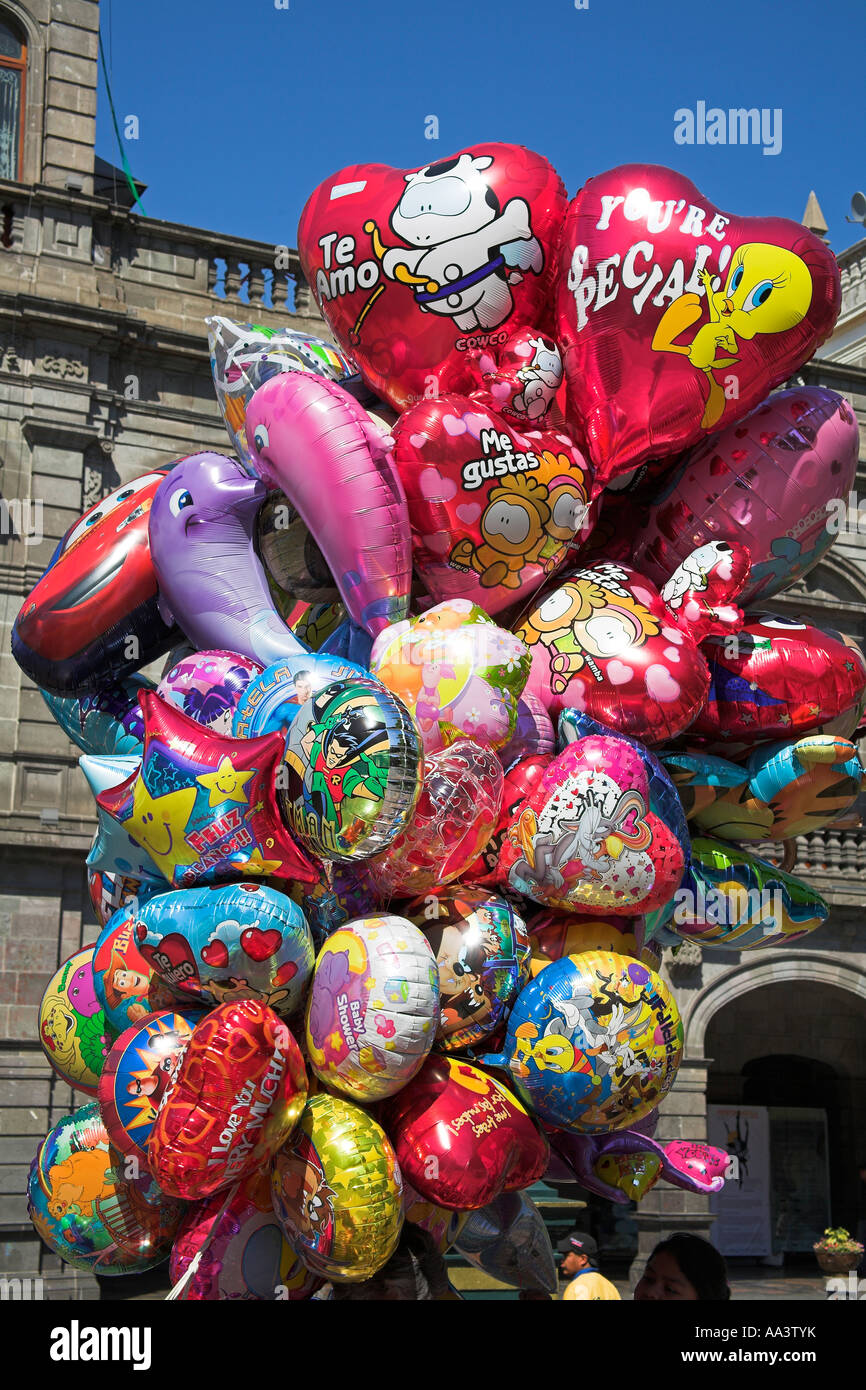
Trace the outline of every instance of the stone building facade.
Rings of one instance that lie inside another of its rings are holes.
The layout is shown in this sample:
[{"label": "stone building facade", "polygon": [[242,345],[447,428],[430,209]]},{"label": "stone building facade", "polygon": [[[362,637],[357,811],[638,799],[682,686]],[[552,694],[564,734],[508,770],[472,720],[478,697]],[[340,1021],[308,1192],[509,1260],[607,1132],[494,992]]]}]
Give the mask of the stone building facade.
[{"label": "stone building facade", "polygon": [[[226,450],[227,440],[212,389],[204,320],[213,313],[316,332],[322,325],[292,251],[287,268],[275,269],[274,246],[139,216],[101,173],[94,154],[99,0],[0,0],[0,84],[17,93],[19,122],[0,147],[0,637],[0,1275],[42,1275],[56,1297],[93,1294],[94,1281],[67,1270],[41,1246],[27,1219],[23,1188],[38,1138],[80,1101],[46,1066],[37,1039],[37,1008],[46,982],[59,963],[98,934],[86,889],[84,862],[94,827],[92,799],[77,766],[77,754],[9,653],[9,632],[22,602],[74,518],[106,492],[161,463],[200,449]],[[799,847],[801,865],[834,904],[831,921],[811,946],[763,958],[684,950],[665,965],[687,1020],[687,1057],[661,1120],[664,1135],[704,1138],[707,1097],[740,1099],[744,1067],[756,1058],[794,1055],[831,1066],[838,1080],[834,1219],[847,1219],[852,1199],[853,1135],[863,1131],[866,1077],[862,1042],[866,1009],[866,933],[862,920],[866,831],[847,826],[808,837]],[[825,562],[778,604],[866,639],[866,541],[854,534],[843,537]],[[866,428],[866,241],[841,255],[846,302],[835,338],[802,375],[846,393]],[[657,1186],[637,1215],[642,1251],[665,1229],[709,1227],[707,1201]],[[866,464],[859,488],[866,498]]]}]

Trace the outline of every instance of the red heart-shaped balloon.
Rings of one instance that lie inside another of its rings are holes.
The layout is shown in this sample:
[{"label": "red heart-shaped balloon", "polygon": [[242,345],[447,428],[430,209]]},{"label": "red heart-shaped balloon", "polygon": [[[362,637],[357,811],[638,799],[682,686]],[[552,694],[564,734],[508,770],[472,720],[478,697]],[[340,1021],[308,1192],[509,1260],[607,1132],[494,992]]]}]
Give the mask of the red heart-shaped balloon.
[{"label": "red heart-shaped balloon", "polygon": [[243,931],[240,940],[242,948],[246,955],[256,962],[264,961],[277,952],[282,940],[281,932],[274,928],[263,930],[254,926]]},{"label": "red heart-shaped balloon", "polygon": [[549,1159],[548,1143],[512,1092],[484,1071],[457,1057],[441,1057],[433,1054],[413,1080],[381,1108],[381,1116],[395,1149],[402,1175],[424,1198],[442,1207],[455,1210],[474,1210],[486,1205],[501,1192],[523,1189],[542,1177]]},{"label": "red heart-shaped balloon", "polygon": [[567,199],[561,179],[546,159],[519,146],[495,143],[475,146],[410,172],[366,163],[345,168],[321,184],[306,202],[297,233],[302,270],[335,337],[357,362],[366,381],[398,410],[441,389],[436,373],[455,355],[501,345],[513,329],[524,324],[545,326],[545,308],[555,272],[556,249]]},{"label": "red heart-shaped balloon", "polygon": [[221,969],[227,967],[229,960],[229,953],[226,946],[222,941],[215,940],[208,943],[200,952],[200,957],[205,964],[214,969]]},{"label": "red heart-shaped balloon", "polygon": [[839,270],[831,250],[799,224],[781,218],[744,218],[719,212],[688,179],[662,166],[631,164],[589,179],[570,205],[563,230],[556,304],[557,334],[565,349],[569,422],[582,431],[596,470],[596,488],[648,458],[675,452],[742,417],[806,361],[831,332],[841,305]]},{"label": "red heart-shaped balloon", "polygon": [[448,395],[419,404],[404,412],[395,428],[393,458],[405,489],[413,535],[413,556],[417,573],[437,601],[456,597],[467,598],[495,614],[535,591],[544,578],[555,572],[591,531],[593,515],[586,506],[591,484],[588,465],[570,437],[557,430],[519,432],[509,421],[472,396]]}]

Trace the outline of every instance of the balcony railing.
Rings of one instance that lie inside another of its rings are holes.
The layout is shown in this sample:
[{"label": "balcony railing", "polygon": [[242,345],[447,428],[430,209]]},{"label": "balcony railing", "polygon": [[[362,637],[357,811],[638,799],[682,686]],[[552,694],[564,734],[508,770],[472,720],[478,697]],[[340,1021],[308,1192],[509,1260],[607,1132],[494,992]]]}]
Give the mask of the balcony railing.
[{"label": "balcony railing", "polygon": [[[866,827],[850,828],[828,827],[822,830],[798,837],[793,841],[792,848],[797,853],[790,871],[803,878],[817,877],[841,880],[866,880]],[[754,845],[755,852],[772,863],[781,865],[785,859],[785,847],[778,842]]]}]

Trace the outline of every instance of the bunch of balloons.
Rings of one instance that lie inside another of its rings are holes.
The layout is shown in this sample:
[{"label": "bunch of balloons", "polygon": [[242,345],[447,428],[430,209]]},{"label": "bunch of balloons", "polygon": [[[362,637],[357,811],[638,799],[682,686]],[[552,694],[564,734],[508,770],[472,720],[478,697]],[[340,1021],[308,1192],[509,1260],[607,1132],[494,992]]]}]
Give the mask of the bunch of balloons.
[{"label": "bunch of balloons", "polygon": [[[362,1282],[388,1263],[405,1219],[499,1277],[540,1289],[556,1285],[549,1240],[525,1190],[548,1172],[624,1202],[663,1179],[702,1193],[722,1185],[725,1156],[701,1144],[662,1145],[651,1137],[656,1111],[678,1075],[684,1027],[659,968],[662,946],[687,936],[708,947],[781,948],[819,925],[828,909],[812,889],[740,844],[791,837],[826,824],[853,804],[864,776],[854,739],[866,695],[866,662],[845,637],[772,615],[762,605],[817,563],[832,541],[831,515],[853,482],[859,439],[852,408],[829,390],[806,386],[773,394],[831,333],[840,304],[838,269],[828,248],[795,223],[722,214],[689,182],[668,169],[631,164],[589,180],[571,203],[550,163],[520,147],[489,143],[411,172],[364,164],[340,171],[311,195],[298,228],[301,264],[336,342],[219,319],[209,322],[215,386],[236,457],[200,452],[122,486],[73,525],[19,613],[12,650],[81,754],[99,820],[86,868],[101,934],[51,979],[40,1011],[41,1044],[58,1074],[94,1099],[54,1128],[33,1159],[31,1217],[44,1240],[72,1264],[118,1275],[169,1258],[179,1298],[308,1299],[327,1282]],[[157,685],[140,671],[170,652]]]}]

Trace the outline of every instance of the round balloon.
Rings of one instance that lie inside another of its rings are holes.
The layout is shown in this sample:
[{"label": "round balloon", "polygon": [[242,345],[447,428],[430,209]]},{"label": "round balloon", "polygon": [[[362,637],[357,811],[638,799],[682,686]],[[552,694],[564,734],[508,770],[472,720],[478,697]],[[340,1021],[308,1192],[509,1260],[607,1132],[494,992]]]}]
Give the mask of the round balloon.
[{"label": "round balloon", "polygon": [[361,1103],[373,1103],[395,1093],[417,1073],[434,1043],[439,1013],[439,979],[434,956],[426,937],[404,917],[380,916],[348,923],[330,935],[319,953],[307,1004],[306,1045],[311,1068],[325,1085]]},{"label": "round balloon", "polygon": [[250,738],[276,731],[285,739],[296,716],[302,707],[312,700],[314,712],[318,713],[318,698],[323,690],[337,682],[346,682],[359,677],[367,682],[371,680],[370,672],[355,663],[336,656],[318,653],[285,658],[271,665],[251,681],[240,699],[234,716],[233,733],[238,737]]},{"label": "round balloon", "polygon": [[541,701],[525,690],[517,704],[517,718],[514,731],[507,744],[498,750],[498,755],[506,773],[517,763],[527,758],[545,756],[553,753],[555,746],[555,732],[550,717]]},{"label": "round balloon", "polygon": [[371,670],[398,696],[414,716],[422,733],[425,751],[429,754],[463,734],[484,745],[497,748],[506,743],[514,731],[519,697],[529,673],[530,653],[516,636],[496,626],[479,607],[465,599],[452,599],[432,607],[421,616],[386,628],[375,640],[371,655]]},{"label": "round balloon", "polygon": [[404,705],[376,681],[357,678],[330,684],[304,703],[290,726],[279,783],[280,804],[285,820],[303,844],[317,854],[336,859],[367,858],[381,851],[403,832],[412,815],[421,788],[422,752],[416,726]]},{"label": "round balloon", "polygon": [[607,919],[591,917],[579,917],[569,912],[547,911],[537,914],[528,921],[531,951],[530,971],[533,978],[553,962],[567,956],[579,956],[587,951],[600,949],[640,959],[641,949],[637,943],[643,939],[643,919],[611,916]]},{"label": "round balloon", "polygon": [[148,1142],[147,1155],[150,1168],[163,1191],[187,1199],[204,1197],[237,1181],[269,1160],[294,1131],[307,1098],[307,1081],[303,1058],[291,1032],[272,1010],[254,999],[219,1006],[198,1023],[175,1064]]},{"label": "round balloon", "polygon": [[190,1208],[182,1220],[171,1252],[170,1277],[175,1285],[182,1281],[194,1258],[200,1257],[196,1268],[179,1293],[180,1299],[192,1301],[240,1300],[275,1301],[295,1301],[309,1298],[323,1283],[305,1268],[289,1246],[272,1208],[270,1172],[256,1171],[243,1180],[227,1202],[222,1190]]},{"label": "round balloon", "polygon": [[388,1261],[397,1245],[402,1223],[402,1180],[393,1149],[384,1131],[366,1112],[338,1097],[322,1094],[309,1098],[296,1137],[277,1153],[273,1166],[273,1206],[291,1245],[309,1271],[334,1282],[349,1283],[368,1279]]},{"label": "round balloon", "polygon": [[160,979],[150,962],[144,958],[138,949],[135,937],[138,902],[132,899],[110,917],[93,950],[93,973],[95,993],[105,1013],[106,1022],[115,1035],[121,1033],[153,1012],[177,1004],[177,997]]},{"label": "round balloon", "polygon": [[521,993],[509,1018],[504,1053],[482,1059],[488,1064],[507,1066],[522,1098],[540,1118],[555,1126],[584,1133],[599,1133],[627,1127],[656,1106],[673,1085],[682,1055],[683,1027],[677,1006],[662,978],[638,961],[609,951],[589,951],[575,957],[567,956],[548,966]]},{"label": "round balloon", "polygon": [[211,885],[165,893],[138,907],[134,936],[139,951],[171,992],[209,1006],[246,999],[257,999],[287,1018],[301,1008],[313,966],[314,952],[311,934],[302,909],[283,893],[266,884],[250,883]]},{"label": "round balloon", "polygon": [[42,1143],[31,1165],[28,1182],[28,1212],[35,1229],[49,1249],[74,1268],[102,1276],[144,1272],[166,1259],[182,1214],[182,1204],[166,1196],[146,1171],[136,1178],[129,1177],[127,1162],[111,1146],[97,1104],[87,1104],[60,1120]]},{"label": "round balloon", "polygon": [[542,1215],[526,1192],[507,1192],[500,1195],[486,1207],[471,1213],[459,1232],[454,1243],[457,1250],[474,1266],[495,1279],[523,1290],[533,1290],[555,1296],[557,1289],[557,1269],[549,1235]]},{"label": "round balloon", "polygon": [[88,946],[78,951],[60,966],[47,985],[39,1008],[39,1035],[43,1051],[55,1072],[77,1090],[94,1096],[109,1048],[109,1032],[104,1012],[95,989],[93,968],[94,946]]},{"label": "round balloon", "polygon": [[470,887],[444,891],[406,908],[430,942],[438,968],[441,1008],[436,1047],[445,1052],[467,1047],[496,1030],[506,1017],[528,973],[529,944],[525,924],[508,900],[482,889]]},{"label": "round balloon", "polygon": [[98,1083],[98,1097],[102,1119],[113,1145],[119,1153],[136,1155],[144,1161],[148,1140],[175,1063],[190,1039],[196,1023],[203,1017],[204,1011],[188,1010],[183,1013],[168,1009],[153,1013],[121,1034],[112,1045]]},{"label": "round balloon", "polygon": [[433,753],[425,760],[422,789],[410,824],[386,853],[377,857],[370,866],[374,884],[385,897],[408,897],[459,878],[486,846],[496,826],[501,807],[504,781],[501,765],[493,752],[468,739],[461,739],[440,752]]},{"label": "round balloon", "polygon": [[234,714],[252,679],[265,669],[260,663],[237,653],[209,650],[183,657],[162,679],[157,687],[159,696],[202,725],[222,734],[232,734]]},{"label": "round balloon", "polygon": [[115,912],[129,905],[134,912],[137,904],[161,889],[165,885],[151,880],[142,880],[137,877],[89,868],[87,872],[89,896],[100,925],[104,928]]}]

